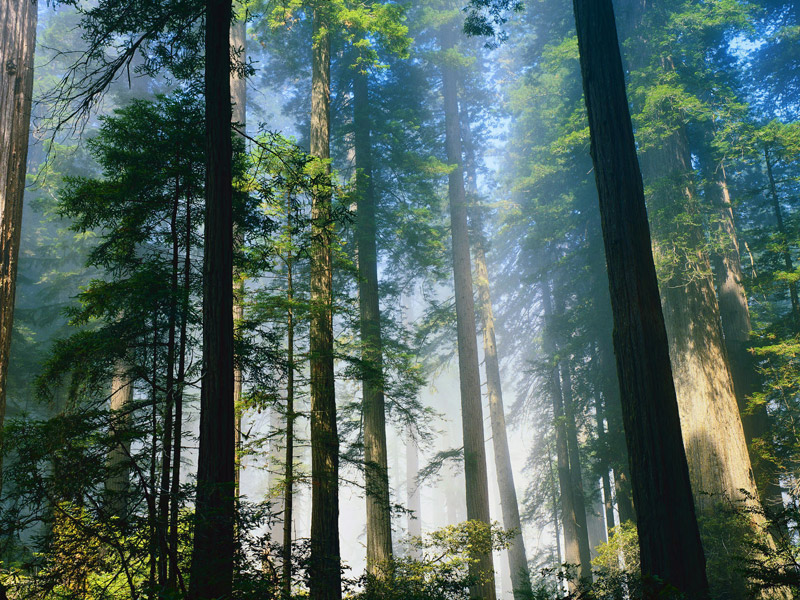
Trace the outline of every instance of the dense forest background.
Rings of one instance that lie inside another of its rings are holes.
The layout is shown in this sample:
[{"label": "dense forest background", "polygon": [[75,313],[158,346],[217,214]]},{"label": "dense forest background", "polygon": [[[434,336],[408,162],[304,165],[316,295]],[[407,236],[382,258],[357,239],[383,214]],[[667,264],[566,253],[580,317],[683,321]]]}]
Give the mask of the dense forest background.
[{"label": "dense forest background", "polygon": [[415,0],[227,0],[3,0],[0,17],[0,599],[454,599],[793,598],[800,594],[800,157],[800,6],[788,0],[527,0]]}]

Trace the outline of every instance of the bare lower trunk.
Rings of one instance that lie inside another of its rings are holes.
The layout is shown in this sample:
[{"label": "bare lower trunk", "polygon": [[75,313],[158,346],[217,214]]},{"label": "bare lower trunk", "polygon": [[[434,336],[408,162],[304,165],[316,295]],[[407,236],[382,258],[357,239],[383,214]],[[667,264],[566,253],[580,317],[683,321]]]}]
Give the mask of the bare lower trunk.
[{"label": "bare lower trunk", "polygon": [[[490,525],[488,482],[484,436],[472,275],[466,211],[466,198],[462,162],[461,136],[458,109],[458,73],[454,65],[444,64],[442,69],[447,159],[449,164],[455,167],[450,173],[448,190],[450,207],[458,350],[466,490],[467,518]],[[496,599],[492,552],[474,552],[470,571],[480,581],[470,588],[471,597],[486,600]],[[454,48],[455,32],[449,29],[442,36],[442,51]]]},{"label": "bare lower trunk", "polygon": [[[419,471],[419,455],[416,441],[410,432],[406,439],[406,486],[408,514],[408,536],[416,538],[420,538],[422,534],[421,507],[421,496],[417,479]],[[416,546],[411,546],[411,557],[418,560],[421,556],[420,549]]]},{"label": "bare lower trunk", "polygon": [[234,556],[235,468],[235,414],[233,402],[234,374],[233,345],[234,341],[232,292],[233,266],[232,166],[229,26],[232,9],[231,0],[207,0],[205,50],[206,197],[205,239],[203,269],[203,361],[200,408],[200,426],[194,538],[189,595],[190,600],[226,598],[231,594]]},{"label": "bare lower trunk", "polygon": [[371,125],[369,110],[368,74],[357,70],[353,76],[355,148],[357,200],[356,238],[358,258],[360,324],[362,351],[363,417],[367,542],[367,571],[375,577],[383,577],[388,563],[392,558],[391,518],[387,455],[381,326],[380,319],[376,229],[376,200],[372,175]]},{"label": "bare lower trunk", "polygon": [[290,197],[287,202],[287,233],[289,248],[286,261],[287,267],[287,365],[288,369],[287,382],[285,452],[283,535],[282,592],[284,600],[291,600],[292,568],[292,536],[294,477],[293,469],[294,463],[294,422],[295,418],[294,405],[294,377],[295,373],[294,354],[294,337],[295,329],[293,304],[294,300],[292,234],[292,201]]},{"label": "bare lower trunk", "polygon": [[[705,563],[693,502],[676,395],[670,366],[669,349],[659,296],[643,190],[626,93],[612,0],[573,0],[584,92],[591,137],[591,150],[598,192],[614,322],[614,339],[628,453],[636,507],[642,572],[643,576],[657,576],[690,598],[699,600],[708,597]],[[656,598],[659,591],[654,590],[645,597]]]},{"label": "bare lower trunk", "polygon": [[109,408],[111,415],[111,437],[117,441],[108,454],[107,459],[108,474],[105,482],[106,506],[110,515],[117,517],[124,522],[127,518],[128,499],[130,472],[130,443],[127,437],[127,428],[130,420],[129,413],[133,396],[133,383],[129,376],[125,365],[120,361],[116,366],[111,388]]},{"label": "bare lower trunk", "polygon": [[[32,98],[34,61],[37,19],[37,2],[33,0],[4,0],[0,5],[0,431],[3,425],[6,409],[7,379],[9,355],[13,325],[15,293],[21,228]],[[0,490],[2,487],[2,453],[0,453]]]},{"label": "bare lower trunk", "polygon": [[341,586],[338,522],[339,516],[338,481],[339,447],[337,428],[334,377],[332,306],[332,242],[333,232],[329,157],[330,153],[330,21],[326,2],[315,2],[313,19],[311,127],[310,145],[311,155],[319,160],[316,174],[319,181],[312,194],[310,368],[311,410],[312,490],[310,589],[312,600],[341,600]]},{"label": "bare lower trunk", "polygon": [[510,575],[515,600],[530,598],[532,591],[520,517],[507,434],[493,311],[486,256],[481,209],[477,204],[477,180],[475,148],[471,133],[469,116],[462,103],[462,139],[464,147],[470,207],[469,211],[472,233],[471,239],[475,266],[475,282],[478,298],[478,311],[482,327],[484,359],[496,473],[499,490],[504,529],[515,532],[507,551]]}]

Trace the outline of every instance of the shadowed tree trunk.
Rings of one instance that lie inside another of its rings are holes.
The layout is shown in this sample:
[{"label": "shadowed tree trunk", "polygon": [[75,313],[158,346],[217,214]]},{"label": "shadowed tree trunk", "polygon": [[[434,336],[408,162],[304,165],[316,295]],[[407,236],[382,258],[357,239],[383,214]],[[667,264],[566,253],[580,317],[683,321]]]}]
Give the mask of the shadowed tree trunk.
[{"label": "shadowed tree trunk", "polygon": [[232,586],[234,547],[235,450],[233,330],[233,307],[231,283],[233,279],[232,167],[229,29],[232,11],[231,0],[206,0],[205,70],[206,180],[205,235],[203,270],[203,362],[201,392],[197,487],[194,537],[189,594],[190,600],[207,600],[230,597]]},{"label": "shadowed tree trunk", "polygon": [[478,298],[478,311],[482,328],[484,360],[495,463],[504,529],[518,532],[512,539],[507,551],[508,563],[515,600],[529,598],[532,593],[531,583],[523,537],[507,435],[494,318],[486,257],[481,208],[478,204],[476,159],[475,148],[471,134],[469,114],[462,101],[461,122],[462,141],[464,148],[470,223],[472,231],[471,238],[475,267],[475,282]]},{"label": "shadowed tree trunk", "polygon": [[284,600],[291,600],[292,566],[292,540],[294,477],[293,469],[294,465],[294,422],[295,418],[294,405],[294,377],[295,373],[294,354],[294,336],[295,332],[294,311],[294,272],[293,251],[292,246],[293,240],[292,199],[290,195],[287,199],[287,223],[286,227],[288,248],[286,262],[287,272],[287,377],[285,453],[283,535],[282,591]]},{"label": "shadowed tree trunk", "polygon": [[[657,576],[689,597],[698,600],[708,597],[705,562],[696,519],[669,356],[669,349],[653,259],[641,174],[639,169],[611,0],[573,0],[583,85],[591,136],[591,151],[597,184],[614,322],[614,340],[626,438],[637,514],[642,575]],[[653,589],[646,597],[655,598],[659,592]]]},{"label": "shadowed tree trunk", "polygon": [[367,571],[375,577],[383,577],[384,567],[392,557],[391,519],[387,455],[385,407],[383,387],[383,368],[376,233],[376,200],[372,175],[371,127],[369,105],[368,74],[357,67],[353,74],[353,105],[357,201],[356,234],[358,261],[363,400],[363,432],[364,438],[367,547]]},{"label": "shadowed tree trunk", "polygon": [[310,151],[317,160],[316,183],[312,192],[311,271],[310,373],[311,407],[312,490],[310,585],[311,600],[339,600],[341,596],[341,582],[338,520],[339,516],[338,479],[339,449],[336,416],[334,371],[332,309],[332,242],[333,232],[330,172],[330,23],[328,3],[320,0],[313,4],[312,79]]},{"label": "shadowed tree trunk", "polygon": [[128,506],[127,497],[129,489],[130,467],[130,443],[127,438],[126,431],[130,420],[129,413],[133,396],[133,383],[128,374],[126,366],[121,361],[117,363],[112,381],[109,408],[111,413],[112,435],[117,441],[108,454],[106,458],[108,473],[105,483],[106,505],[109,514],[124,521],[128,515]]},{"label": "shadowed tree trunk", "polygon": [[[38,10],[36,0],[4,0],[0,5],[0,431],[3,425],[6,409],[7,379],[9,355],[13,325],[15,294],[27,159],[34,70],[34,56]],[[0,454],[0,490],[2,487],[2,454]]]},{"label": "shadowed tree trunk", "polygon": [[[466,491],[467,519],[490,524],[488,481],[483,423],[472,275],[468,232],[466,199],[462,161],[461,133],[458,105],[458,72],[447,53],[455,48],[455,33],[451,24],[442,34],[441,47],[443,56],[442,73],[445,120],[445,142],[448,163],[455,168],[450,172],[448,191],[449,196],[457,325],[457,333]],[[481,578],[470,590],[471,597],[492,600],[496,597],[492,552],[476,552],[473,557],[477,561],[470,566],[473,574]]]}]

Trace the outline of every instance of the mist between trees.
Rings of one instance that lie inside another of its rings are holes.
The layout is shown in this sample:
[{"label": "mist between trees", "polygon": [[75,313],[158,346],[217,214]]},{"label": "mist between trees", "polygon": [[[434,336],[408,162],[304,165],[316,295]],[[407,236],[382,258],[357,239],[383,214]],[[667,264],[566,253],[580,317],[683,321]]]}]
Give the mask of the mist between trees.
[{"label": "mist between trees", "polygon": [[787,600],[800,594],[800,358],[800,11],[789,0],[527,0],[414,1],[274,0],[6,0],[0,11],[0,599],[332,600],[579,599]]}]

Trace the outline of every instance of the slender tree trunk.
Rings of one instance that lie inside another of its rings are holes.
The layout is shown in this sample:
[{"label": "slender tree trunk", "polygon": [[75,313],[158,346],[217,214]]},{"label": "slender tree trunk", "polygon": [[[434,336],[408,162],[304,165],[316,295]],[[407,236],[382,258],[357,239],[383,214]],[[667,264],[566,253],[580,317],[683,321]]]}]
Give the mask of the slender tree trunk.
[{"label": "slender tree trunk", "polygon": [[783,507],[776,463],[767,457],[762,456],[753,446],[753,441],[768,436],[770,428],[769,417],[764,403],[752,410],[748,410],[748,398],[760,389],[759,377],[754,359],[749,350],[751,326],[749,307],[743,280],[737,231],[724,165],[712,160],[710,148],[705,148],[701,158],[707,167],[706,194],[717,213],[721,249],[712,255],[717,283],[720,316],[726,350],[730,365],[733,384],[759,495],[763,504],[768,507]]},{"label": "slender tree trunk", "polygon": [[[231,71],[230,79],[232,106],[232,121],[241,131],[245,131],[246,125],[246,79],[238,67],[245,65],[247,60],[246,49],[246,14],[237,14],[230,28],[230,39],[231,49],[235,57],[237,68]],[[237,499],[240,494],[240,479],[242,452],[242,415],[243,411],[242,400],[242,371],[240,361],[236,360],[234,364],[234,380],[235,440],[236,455],[235,462],[235,482]],[[241,323],[244,316],[243,302],[245,290],[243,275],[234,267],[233,284],[233,311],[234,333],[236,337],[240,336]],[[239,250],[243,242],[241,235],[234,223],[234,237],[235,251]],[[240,5],[239,10],[244,11],[244,7]]]},{"label": "slender tree trunk", "polygon": [[157,307],[153,314],[153,332],[151,362],[151,385],[150,432],[151,440],[149,474],[149,492],[147,496],[148,520],[148,540],[149,544],[148,561],[149,565],[148,588],[149,598],[157,598],[156,580],[157,570],[158,550],[159,546],[157,501],[158,501],[157,461],[158,431],[158,358],[159,335],[157,318],[158,312]]},{"label": "slender tree trunk", "polygon": [[[550,286],[547,281],[542,290],[542,305],[546,324],[543,345],[544,352],[548,360],[554,361],[548,380],[553,409],[558,477],[562,512],[562,522],[564,537],[565,560],[567,564],[578,567],[577,577],[569,580],[570,589],[575,590],[580,579],[586,577],[582,537],[586,537],[585,518],[585,511],[582,519],[583,527],[581,531],[581,520],[578,515],[578,501],[571,471],[569,446],[566,423],[561,375],[557,358],[556,347],[550,332],[553,314]],[[585,545],[588,550],[588,537]]]},{"label": "slender tree trunk", "polygon": [[[37,18],[37,2],[33,0],[4,0],[0,5],[0,431],[2,431],[6,409],[7,379],[14,310],[15,294],[27,160],[30,116],[31,112]],[[0,489],[2,489],[2,453],[0,453]]]},{"label": "slender tree trunk", "polygon": [[[598,192],[614,320],[614,339],[627,445],[637,514],[642,573],[646,576],[657,576],[689,597],[698,600],[708,597],[705,561],[695,514],[688,469],[681,433],[681,425],[670,363],[668,342],[661,307],[651,245],[641,174],[639,169],[611,0],[573,0],[585,100],[591,135],[591,150]],[[652,590],[645,597],[656,598],[659,592]]]},{"label": "slender tree trunk", "polygon": [[[768,176],[771,203],[776,221],[778,232],[780,235],[783,248],[782,253],[785,268],[788,273],[792,273],[794,270],[792,258],[788,245],[788,239],[774,177],[769,149],[765,146],[764,151],[766,168]],[[798,298],[797,286],[795,282],[788,282],[788,287],[792,309],[792,315],[794,323],[796,327],[800,326],[800,301]]]},{"label": "slender tree trunk", "polygon": [[175,194],[170,224],[172,243],[172,261],[170,279],[170,288],[166,374],[166,403],[163,427],[160,486],[158,519],[159,547],[159,586],[163,593],[168,587],[168,568],[170,552],[168,538],[170,495],[171,460],[173,451],[172,436],[174,432],[173,415],[176,392],[175,376],[176,334],[179,288],[180,252],[179,244],[178,217],[180,193],[180,184],[176,177]]},{"label": "slender tree trunk", "polygon": [[470,221],[472,232],[471,238],[475,268],[475,283],[478,299],[478,311],[482,328],[484,360],[496,472],[498,483],[504,528],[509,531],[516,531],[507,552],[510,575],[515,600],[530,598],[532,591],[520,517],[507,434],[498,354],[495,331],[495,325],[486,257],[481,208],[477,203],[477,174],[475,148],[471,133],[469,114],[462,101],[461,124],[462,140],[464,148]]},{"label": "slender tree trunk", "polygon": [[294,339],[295,329],[293,304],[294,300],[292,232],[292,200],[290,196],[287,200],[287,229],[288,247],[286,263],[287,269],[287,362],[288,369],[287,386],[285,452],[285,474],[283,528],[282,592],[284,600],[291,600],[292,568],[292,536],[294,475],[293,471],[294,461],[294,422],[295,418],[294,405],[294,377],[295,373],[294,354]]},{"label": "slender tree trunk", "polygon": [[229,597],[232,589],[234,546],[235,459],[234,372],[233,347],[234,338],[231,282],[233,278],[232,165],[229,25],[232,11],[231,0],[207,0],[205,53],[206,129],[206,188],[205,239],[203,269],[203,356],[195,527],[189,595],[191,600],[206,600]]},{"label": "slender tree trunk", "polygon": [[356,169],[357,205],[356,235],[358,259],[360,319],[362,351],[363,412],[367,538],[367,570],[372,576],[385,577],[385,568],[392,557],[392,544],[384,395],[383,388],[383,365],[379,297],[376,230],[376,200],[372,172],[371,126],[369,106],[368,73],[356,69],[353,74],[354,130],[354,144]]},{"label": "slender tree trunk", "polygon": [[321,0],[313,4],[312,81],[310,152],[318,159],[317,182],[312,194],[311,292],[310,359],[312,473],[311,559],[310,564],[310,590],[312,600],[341,600],[340,556],[338,526],[339,513],[338,482],[339,451],[335,399],[332,313],[332,244],[333,232],[330,172],[330,22],[327,3]]},{"label": "slender tree trunk", "polygon": [[107,464],[108,474],[105,482],[106,504],[109,514],[116,517],[125,522],[128,516],[128,502],[130,467],[130,443],[128,439],[127,429],[130,421],[129,415],[130,407],[133,397],[133,383],[128,373],[127,367],[120,360],[115,367],[115,371],[112,381],[109,408],[111,414],[112,438],[118,440],[109,452],[106,460]]},{"label": "slender tree trunk", "polygon": [[562,560],[560,534],[560,530],[558,516],[558,507],[556,483],[555,479],[553,475],[552,458],[550,450],[548,450],[548,471],[550,475],[550,484],[552,500],[553,511],[552,515],[553,521],[555,540],[556,555],[557,561],[555,567],[560,568],[562,564]]},{"label": "slender tree trunk", "polygon": [[592,578],[591,563],[591,550],[587,518],[586,503],[583,487],[582,472],[572,391],[570,367],[568,359],[564,358],[560,363],[564,416],[569,457],[569,468],[573,493],[578,538],[580,565],[580,580],[591,582]]},{"label": "slender tree trunk", "polygon": [[[604,502],[604,509],[606,525],[606,539],[610,538],[610,532],[615,526],[615,520],[613,506],[613,498],[611,488],[610,472],[611,468],[610,463],[604,463],[601,477]],[[596,397],[596,419],[598,444],[606,456],[601,458],[601,460],[610,454],[608,437],[605,428],[605,421],[604,398]]]},{"label": "slender tree trunk", "polygon": [[179,580],[183,588],[178,562],[178,527],[181,463],[183,406],[183,396],[185,384],[187,340],[187,331],[188,325],[191,289],[191,245],[192,241],[191,198],[191,189],[187,187],[186,198],[185,249],[183,271],[183,282],[181,310],[181,321],[178,348],[178,370],[176,378],[175,411],[173,441],[172,472],[170,486],[169,546],[170,554],[169,559],[168,588],[174,590]]},{"label": "slender tree trunk", "polygon": [[[471,262],[467,222],[466,198],[462,165],[461,131],[458,108],[458,74],[456,66],[446,63],[442,67],[447,161],[454,167],[449,176],[449,197],[452,237],[459,366],[466,489],[467,518],[490,525],[490,517],[488,483],[476,330]],[[481,552],[474,555],[475,563],[471,565],[473,573],[481,579],[470,590],[471,597],[492,600],[496,598],[492,552]],[[441,47],[443,52],[455,48],[455,33],[451,26],[443,33]]]}]

